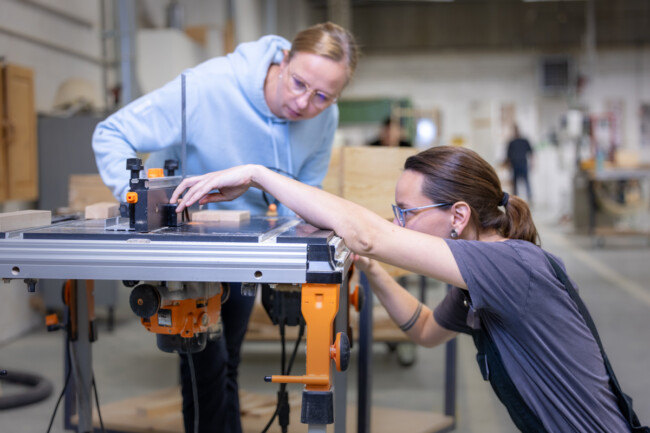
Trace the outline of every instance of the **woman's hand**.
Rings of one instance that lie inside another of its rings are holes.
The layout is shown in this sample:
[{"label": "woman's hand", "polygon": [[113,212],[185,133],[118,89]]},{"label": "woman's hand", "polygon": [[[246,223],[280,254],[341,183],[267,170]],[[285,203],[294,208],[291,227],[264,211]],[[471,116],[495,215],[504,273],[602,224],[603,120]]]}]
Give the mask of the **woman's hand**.
[{"label": "woman's hand", "polygon": [[255,169],[255,165],[247,165],[243,166],[239,166],[224,170],[184,179],[175,190],[170,199],[170,203],[177,203],[179,197],[185,191],[184,195],[177,207],[176,212],[182,212],[184,208],[191,206],[198,201],[201,205],[212,202],[230,201],[240,196],[244,193],[252,186],[252,175]]},{"label": "woman's hand", "polygon": [[357,269],[367,274],[369,273],[370,269],[376,262],[373,260],[355,253],[352,253],[352,259],[354,264]]}]

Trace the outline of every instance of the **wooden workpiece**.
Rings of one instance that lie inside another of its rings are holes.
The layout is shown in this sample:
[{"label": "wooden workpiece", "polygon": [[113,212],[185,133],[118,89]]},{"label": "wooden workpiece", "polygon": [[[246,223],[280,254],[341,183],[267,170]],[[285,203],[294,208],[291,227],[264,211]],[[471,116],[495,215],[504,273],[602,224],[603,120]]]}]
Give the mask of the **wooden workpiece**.
[{"label": "wooden workpiece", "polygon": [[5,232],[15,230],[37,227],[46,226],[51,224],[51,211],[35,210],[22,210],[24,211],[9,212],[0,214],[0,232]]},{"label": "wooden workpiece", "polygon": [[250,211],[246,210],[201,210],[191,214],[191,221],[214,222],[222,221],[227,222],[239,222],[248,221],[250,218]]},{"label": "wooden workpiece", "polygon": [[105,219],[120,216],[119,204],[115,202],[100,202],[89,205],[85,207],[85,219]]}]

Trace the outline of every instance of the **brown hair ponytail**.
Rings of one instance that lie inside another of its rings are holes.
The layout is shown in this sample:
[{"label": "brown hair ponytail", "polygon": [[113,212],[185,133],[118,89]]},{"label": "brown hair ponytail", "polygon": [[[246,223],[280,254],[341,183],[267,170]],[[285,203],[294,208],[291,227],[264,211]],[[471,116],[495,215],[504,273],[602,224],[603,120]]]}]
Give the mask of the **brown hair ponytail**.
[{"label": "brown hair ponytail", "polygon": [[472,210],[471,221],[479,231],[494,230],[506,238],[525,240],[539,245],[539,237],[528,206],[521,198],[504,194],[498,177],[493,167],[475,152],[466,148],[446,146],[441,146],[428,149],[408,158],[403,167],[407,170],[413,170],[424,175],[423,194],[436,203],[465,201]]}]

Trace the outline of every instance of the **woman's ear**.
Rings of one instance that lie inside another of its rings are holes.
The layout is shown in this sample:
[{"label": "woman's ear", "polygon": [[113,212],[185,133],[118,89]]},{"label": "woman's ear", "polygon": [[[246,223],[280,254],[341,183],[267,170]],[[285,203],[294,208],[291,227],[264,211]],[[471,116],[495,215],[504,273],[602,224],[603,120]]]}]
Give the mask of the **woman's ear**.
[{"label": "woman's ear", "polygon": [[283,58],[281,64],[281,66],[285,67],[289,62],[289,55],[290,51],[286,49],[284,49],[282,50],[283,54]]},{"label": "woman's ear", "polygon": [[460,201],[453,204],[452,209],[452,226],[460,236],[469,224],[471,219],[471,208],[466,202]]}]

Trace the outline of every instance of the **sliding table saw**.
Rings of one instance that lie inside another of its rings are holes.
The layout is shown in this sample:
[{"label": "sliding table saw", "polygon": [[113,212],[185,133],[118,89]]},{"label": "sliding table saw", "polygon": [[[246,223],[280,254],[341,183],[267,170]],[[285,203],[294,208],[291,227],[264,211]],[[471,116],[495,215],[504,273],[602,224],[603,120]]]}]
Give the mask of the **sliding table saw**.
[{"label": "sliding table saw", "polygon": [[[76,220],[0,233],[0,279],[23,279],[31,290],[38,279],[63,279],[75,281],[75,304],[74,377],[76,385],[76,406],[79,417],[78,432],[92,432],[91,384],[92,378],[90,343],[93,339],[92,322],[92,280],[120,280],[134,284],[138,282],[240,282],[252,295],[263,283],[275,287],[291,287],[301,293],[301,308],[307,327],[306,341],[307,347],[306,374],[302,376],[270,376],[266,381],[304,384],[301,421],[309,426],[309,432],[325,432],[325,425],[333,422],[336,412],[335,432],[345,432],[346,396],[346,376],[342,372],[347,366],[350,350],[347,338],[350,298],[348,280],[351,264],[350,252],[334,232],[316,228],[298,219],[286,217],[255,217],[243,222],[195,222],[160,219],[157,215],[178,182],[168,176],[161,179],[139,179],[133,175],[131,191],[138,191],[139,198],[131,207],[130,217],[118,217],[105,220]],[[134,210],[138,202],[150,209],[142,214],[150,223],[134,230]],[[159,300],[154,309],[159,313],[162,308]],[[144,324],[148,314],[140,314]],[[333,395],[334,388],[343,390]],[[164,332],[160,326],[155,332]],[[165,326],[160,318],[158,325]]]}]

